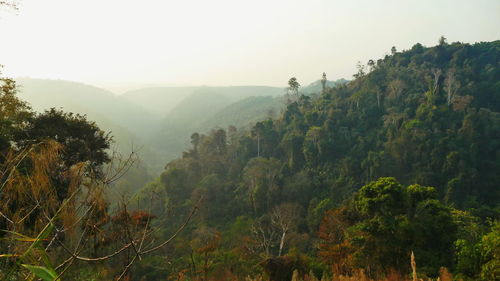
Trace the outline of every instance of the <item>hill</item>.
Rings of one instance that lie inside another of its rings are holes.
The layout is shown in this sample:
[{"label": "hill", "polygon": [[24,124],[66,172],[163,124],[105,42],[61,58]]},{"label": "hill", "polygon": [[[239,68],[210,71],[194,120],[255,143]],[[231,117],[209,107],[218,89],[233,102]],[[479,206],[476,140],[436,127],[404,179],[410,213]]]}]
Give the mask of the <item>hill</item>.
[{"label": "hill", "polygon": [[[395,268],[404,274],[410,272],[409,263],[401,264],[401,257],[414,252],[420,267],[426,274],[435,276],[442,265],[476,281],[482,266],[472,268],[469,261],[475,260],[484,242],[496,228],[482,223],[498,218],[500,197],[500,70],[500,41],[473,44],[447,43],[443,38],[437,46],[427,48],[417,43],[408,51],[396,52],[359,69],[353,81],[338,87],[331,88],[320,95],[304,95],[289,103],[280,118],[259,121],[248,130],[228,131],[219,128],[203,134],[192,134],[191,147],[181,157],[170,162],[158,180],[144,188],[136,197],[140,202],[150,190],[164,195],[152,208],[158,211],[167,206],[179,224],[192,207],[200,208],[200,214],[191,226],[198,231],[185,233],[181,239],[187,244],[211,233],[214,240],[208,241],[214,260],[230,257],[231,261],[214,265],[213,272],[237,272],[244,277],[255,264],[259,264],[272,275],[274,265],[290,262],[321,272],[330,268],[349,274],[354,269],[371,269],[370,275],[383,275]],[[173,268],[189,268],[193,258],[185,248],[172,248]],[[198,108],[213,114],[209,106]],[[321,261],[329,267],[319,267],[315,261]],[[496,258],[489,254],[488,259],[494,263]],[[206,118],[201,112],[198,118]]]},{"label": "hill", "polygon": [[130,91],[124,93],[120,96],[125,99],[140,106],[150,112],[162,117],[164,117],[174,108],[186,98],[200,87],[153,87],[151,88],[143,88]]},{"label": "hill", "polygon": [[[52,80],[21,78],[16,80],[19,86],[19,97],[29,102],[33,109],[40,112],[53,107],[62,109],[66,111],[87,115],[88,119],[94,121],[104,130],[112,133],[117,147],[123,154],[129,152],[134,148],[140,148],[142,161],[152,171],[160,171],[165,162],[177,157],[186,149],[190,134],[194,131],[207,131],[214,127],[232,125],[243,126],[264,118],[262,112],[268,110],[269,106],[262,103],[250,105],[249,100],[245,103],[252,107],[246,110],[240,105],[237,110],[246,112],[235,122],[228,121],[234,117],[234,111],[226,114],[225,110],[231,111],[231,104],[253,96],[276,96],[284,93],[281,88],[258,86],[212,87],[168,87],[146,88],[128,92],[122,95],[116,95],[103,89],[81,83],[59,80]],[[262,104],[262,109],[255,108],[258,104]]]},{"label": "hill", "polygon": [[280,115],[284,109],[285,104],[281,97],[261,96],[255,96],[243,99],[226,106],[210,117],[204,120],[201,125],[202,128],[213,128],[217,127],[226,128],[230,126],[234,126],[238,128],[250,127],[257,122],[270,118],[274,118]]},{"label": "hill", "polygon": [[[283,94],[283,89],[279,88],[260,86],[236,86],[234,87],[202,87],[198,88],[189,96],[184,99],[166,115],[157,134],[151,140],[152,145],[159,151],[163,152],[162,157],[167,160],[172,160],[179,156],[188,146],[191,134],[196,131],[201,132],[207,132],[216,127],[239,126],[247,126],[256,121],[262,120],[266,118],[268,111],[272,108],[278,108],[279,101],[270,97]],[[238,118],[235,114],[241,114]]]},{"label": "hill", "polygon": [[228,99],[227,103],[251,96],[275,96],[283,94],[283,90],[280,88],[261,86],[240,86],[214,87],[199,86],[195,87],[161,87],[145,88],[129,91],[120,96],[146,109],[151,112],[160,116],[165,117],[179,105],[183,107],[181,103],[192,95],[199,95],[200,92],[208,92],[217,93]]},{"label": "hill", "polygon": [[[111,129],[128,130],[131,135],[131,139],[136,139],[143,135],[148,135],[156,129],[156,125],[160,117],[108,91],[92,86],[80,83],[61,80],[51,80],[24,78],[18,78],[17,82],[19,86],[19,97],[29,102],[36,111],[42,111],[53,107],[57,108],[61,108],[66,111],[85,114],[91,119],[98,123],[102,123],[104,129]],[[124,139],[124,143],[129,143],[130,141]]]},{"label": "hill", "polygon": [[[308,95],[313,94],[320,94],[322,90],[322,85],[321,80],[317,80],[304,87],[301,88],[301,92]],[[336,87],[341,86],[348,83],[350,81],[342,78],[334,81],[327,80],[325,86],[328,88],[332,88]]]}]

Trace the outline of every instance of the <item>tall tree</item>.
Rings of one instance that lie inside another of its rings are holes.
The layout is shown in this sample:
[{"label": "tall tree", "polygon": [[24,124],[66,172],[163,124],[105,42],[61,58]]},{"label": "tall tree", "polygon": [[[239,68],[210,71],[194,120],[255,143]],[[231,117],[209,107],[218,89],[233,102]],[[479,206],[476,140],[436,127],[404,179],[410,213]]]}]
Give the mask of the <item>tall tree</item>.
[{"label": "tall tree", "polygon": [[301,208],[298,204],[290,203],[284,203],[274,208],[271,213],[271,220],[274,226],[278,228],[281,233],[278,252],[278,256],[282,255],[285,244],[286,239],[288,234],[296,227],[301,214]]},{"label": "tall tree", "polygon": [[288,84],[288,91],[290,92],[297,97],[298,97],[299,93],[300,84],[299,83],[295,77],[293,77],[289,79]]}]

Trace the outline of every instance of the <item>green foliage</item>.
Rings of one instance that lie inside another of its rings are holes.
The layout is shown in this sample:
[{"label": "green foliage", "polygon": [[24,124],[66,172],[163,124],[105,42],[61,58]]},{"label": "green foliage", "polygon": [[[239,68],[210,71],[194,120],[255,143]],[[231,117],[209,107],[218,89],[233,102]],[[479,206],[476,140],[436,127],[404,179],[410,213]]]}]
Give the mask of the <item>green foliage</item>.
[{"label": "green foliage", "polygon": [[393,216],[401,213],[405,208],[404,187],[393,178],[381,178],[374,182],[371,182],[360,189],[359,195],[356,199],[356,203],[360,211],[361,215],[369,217],[382,215],[387,216]]},{"label": "green foliage", "polygon": [[32,272],[36,277],[40,278],[45,281],[54,281],[57,277],[57,275],[54,270],[41,266],[36,266],[24,264],[22,264],[22,266]]},{"label": "green foliage", "polygon": [[[345,210],[336,221],[347,227],[338,237],[342,238],[336,248],[337,254],[328,257],[344,257],[359,267],[370,267],[373,275],[393,269],[408,273],[410,252],[414,250],[419,268],[430,275],[436,275],[440,266],[446,266],[466,276],[477,277],[484,263],[476,261],[483,251],[477,244],[483,235],[482,222],[498,216],[500,174],[500,90],[498,83],[500,76],[500,41],[471,44],[448,43],[441,39],[440,45],[430,48],[417,44],[407,51],[395,51],[379,60],[370,62],[368,67],[360,66],[355,80],[326,90],[319,95],[299,95],[297,79],[290,78],[286,108],[281,117],[258,122],[248,130],[220,129],[191,135],[193,147],[185,152],[182,157],[168,164],[157,187],[172,207],[186,210],[201,198],[200,208],[202,212],[193,228],[212,227],[221,233],[221,242],[212,259],[233,257],[234,251],[243,251],[247,261],[264,255],[254,232],[260,222],[269,221],[271,210],[284,203],[295,203],[308,212],[307,220],[286,236],[301,249],[313,257],[319,223],[324,213],[332,207],[341,206]],[[262,227],[261,235],[268,239],[267,249],[277,248],[270,229]],[[245,250],[230,242],[236,236],[242,236],[241,242]],[[178,251],[179,261],[187,259],[186,252]],[[247,264],[238,262],[242,272],[256,272],[244,268]],[[468,211],[467,215],[457,215],[453,208]],[[213,109],[205,106],[199,110],[202,115]],[[224,265],[220,264],[214,267],[223,270]],[[246,234],[233,228],[246,229]]]},{"label": "green foliage", "polygon": [[[405,188],[393,178],[381,178],[362,187],[351,200],[346,202],[337,213],[333,212],[327,215],[338,216],[336,224],[328,224],[330,220],[326,219],[321,229],[320,237],[324,240],[329,240],[330,235],[338,237],[329,248],[323,248],[323,256],[343,256],[347,245],[353,256],[353,267],[370,268],[369,275],[375,275],[387,273],[396,268],[402,272],[410,272],[408,258],[411,252],[415,252],[420,271],[434,276],[441,266],[452,266],[453,244],[456,238],[456,225],[452,219],[451,210],[435,199],[435,189],[430,187],[424,187],[417,185],[412,185]],[[348,227],[344,229],[338,227],[339,222],[347,223]]]},{"label": "green foliage", "polygon": [[27,145],[41,141],[45,139],[53,139],[60,143],[64,146],[64,161],[67,167],[82,162],[87,162],[94,171],[103,164],[110,161],[110,159],[107,151],[110,147],[110,143],[112,139],[109,134],[104,133],[94,122],[87,121],[86,117],[78,114],[68,113],[53,108],[49,110],[37,115],[31,120],[29,125],[19,140],[21,145]]},{"label": "green foliage", "polygon": [[490,232],[482,237],[480,244],[482,262],[480,274],[480,278],[483,280],[494,280],[500,276],[500,224],[497,220],[493,225]]},{"label": "green foliage", "polygon": [[[58,276],[53,263],[59,253],[55,252],[56,236],[60,243],[71,234],[66,225],[72,215],[76,216],[76,195],[84,184],[90,191],[93,181],[104,182],[103,165],[110,161],[108,151],[111,138],[98,128],[96,124],[87,120],[85,116],[69,113],[54,109],[38,114],[34,112],[23,102],[17,99],[15,83],[9,79],[0,78],[0,176],[1,180],[0,199],[3,203],[0,221],[0,249],[2,260],[1,278],[12,280],[13,278],[31,280],[55,280]],[[94,195],[89,192],[77,200],[84,201]],[[72,224],[71,228],[77,226],[77,222]],[[58,234],[52,233],[55,228]],[[102,206],[94,206],[98,210]]]},{"label": "green foliage", "polygon": [[481,266],[481,250],[479,245],[464,239],[460,239],[455,242],[457,259],[456,266],[456,271],[460,274],[465,277],[472,278],[476,276],[480,272]]},{"label": "green foliage", "polygon": [[499,273],[500,247],[500,240],[499,236],[500,230],[498,220],[492,224],[487,231],[485,227],[481,227],[476,219],[470,215],[461,213],[459,217],[462,230],[469,231],[454,243],[456,247],[457,265],[456,270],[460,277],[472,280],[494,280]]},{"label": "green foliage", "polygon": [[[45,246],[41,243],[48,238],[54,228],[53,222],[49,222],[35,238],[31,238],[16,232],[9,232],[15,236],[17,240],[30,243],[28,247],[24,250],[22,254],[17,255],[0,255],[0,258],[16,258],[15,263],[12,268],[0,271],[0,276],[8,280],[14,276],[19,276],[17,271],[23,268],[27,270],[35,276],[45,281],[54,281],[58,276],[53,267],[46,251]],[[27,264],[30,263],[38,263],[41,261],[44,265],[39,265]]]},{"label": "green foliage", "polygon": [[316,198],[312,200],[311,199],[309,207],[307,220],[308,222],[309,231],[313,233],[314,234],[318,229],[320,223],[323,217],[326,212],[327,211],[333,208],[333,203],[331,199],[327,198],[323,200],[318,203],[318,200]]},{"label": "green foliage", "polygon": [[25,121],[32,116],[32,112],[26,102],[21,101],[17,96],[16,82],[11,79],[0,77],[0,152],[4,152],[10,146],[10,142],[25,126]]}]

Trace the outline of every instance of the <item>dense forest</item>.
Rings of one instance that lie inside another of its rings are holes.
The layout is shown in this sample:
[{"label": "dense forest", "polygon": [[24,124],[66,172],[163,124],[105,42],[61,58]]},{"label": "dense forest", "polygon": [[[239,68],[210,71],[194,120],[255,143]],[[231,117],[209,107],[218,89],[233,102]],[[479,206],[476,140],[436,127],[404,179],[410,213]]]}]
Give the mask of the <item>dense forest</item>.
[{"label": "dense forest", "polygon": [[[471,44],[448,43],[443,36],[434,48],[415,44],[411,49],[399,52],[393,47],[389,56],[359,66],[353,80],[329,84],[325,77],[303,92],[296,78],[291,78],[285,95],[281,98],[257,97],[241,100],[225,113],[214,114],[210,121],[197,116],[201,127],[215,127],[209,132],[191,132],[191,147],[179,158],[167,163],[161,175],[144,186],[128,187],[131,194],[109,200],[108,190],[125,175],[135,160],[134,156],[120,158],[108,151],[113,138],[84,116],[52,109],[38,114],[17,97],[15,81],[3,77],[0,99],[1,200],[0,235],[0,275],[6,280],[16,280],[31,273],[45,280],[232,280],[408,280],[412,277],[471,280],[498,280],[500,264],[500,73],[500,41]],[[234,116],[235,112],[244,114],[232,123],[222,116]],[[157,137],[158,144],[164,141],[161,135],[172,131],[164,130]],[[181,129],[197,129],[191,124],[181,125]],[[280,102],[283,112],[272,112]]]}]

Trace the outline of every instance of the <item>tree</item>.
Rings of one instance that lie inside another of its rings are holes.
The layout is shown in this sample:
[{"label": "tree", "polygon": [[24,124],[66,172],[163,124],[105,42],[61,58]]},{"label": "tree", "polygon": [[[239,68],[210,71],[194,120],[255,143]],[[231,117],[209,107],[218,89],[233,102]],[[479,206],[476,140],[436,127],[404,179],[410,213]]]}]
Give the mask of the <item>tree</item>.
[{"label": "tree", "polygon": [[243,171],[244,182],[246,186],[246,192],[253,210],[255,214],[260,213],[270,207],[272,193],[277,187],[277,181],[280,174],[281,162],[274,158],[267,159],[262,157],[255,157],[248,161],[246,166]]},{"label": "tree", "polygon": [[327,80],[326,74],[324,71],[322,77],[321,81],[322,89],[322,93],[325,93],[326,88],[326,84]]},{"label": "tree", "polygon": [[402,94],[402,93],[406,86],[404,81],[400,79],[396,79],[391,81],[388,86],[389,91],[388,98],[392,100],[396,100],[400,98]]},{"label": "tree", "polygon": [[[16,84],[14,80],[7,78],[0,77],[0,155],[5,153],[10,146],[16,135],[18,135],[27,125],[27,121],[33,114],[27,103],[18,99]],[[0,71],[2,66],[0,64]],[[0,163],[2,161],[0,157]]]},{"label": "tree", "polygon": [[193,133],[191,136],[191,144],[193,145],[193,149],[195,153],[196,154],[197,154],[199,143],[200,145],[200,135],[197,133]]},{"label": "tree", "polygon": [[[186,226],[194,214],[196,208],[170,237],[160,241],[152,236],[157,230],[150,229],[152,216],[142,211],[127,212],[124,208],[114,217],[112,230],[119,232],[111,238],[124,241],[110,249],[105,246],[112,242],[104,225],[110,223],[108,204],[101,195],[105,187],[109,187],[109,182],[103,179],[114,178],[113,175],[89,178],[84,172],[85,163],[74,164],[65,176],[70,179],[69,196],[61,203],[54,189],[51,175],[54,168],[60,165],[60,158],[64,146],[53,140],[47,140],[20,151],[11,150],[0,169],[0,199],[4,204],[0,205],[0,258],[1,265],[0,280],[32,280],[40,278],[47,280],[58,280],[65,274],[72,280],[70,273],[77,260],[82,263],[71,273],[78,275],[86,268],[85,263],[106,264],[110,279],[121,280],[127,276],[133,263],[149,253],[159,250],[169,244]],[[114,261],[123,253],[130,254],[128,261],[121,269]],[[98,248],[102,251],[109,249],[111,253],[96,257]],[[88,245],[89,239],[94,238],[93,248]],[[23,161],[30,165],[21,165]]]},{"label": "tree", "polygon": [[405,188],[393,178],[380,178],[362,187],[352,200],[346,203],[340,208],[327,214],[320,227],[320,236],[323,241],[321,255],[330,260],[341,272],[346,270],[346,265],[340,260],[349,258],[352,253],[352,265],[370,270],[369,274],[374,276],[387,273],[395,268],[403,272],[409,272],[409,266],[400,257],[409,257],[413,250],[423,271],[432,274],[436,274],[441,266],[451,266],[453,245],[456,238],[456,226],[452,219],[450,209],[435,200],[437,194],[434,188],[417,185],[412,185]]},{"label": "tree", "polygon": [[450,106],[454,101],[456,93],[459,87],[459,83],[460,82],[456,81],[455,74],[456,70],[453,68],[451,68],[447,71],[444,83],[444,87],[446,91],[447,95],[447,105]]},{"label": "tree", "polygon": [[210,260],[214,254],[214,252],[218,249],[221,237],[221,235],[216,229],[204,227],[199,227],[195,232],[195,236],[193,240],[191,240],[190,245],[194,250],[200,259],[201,267],[198,271],[196,268],[195,259],[192,260],[195,273],[201,273],[202,277],[201,281],[209,281],[208,277],[209,273],[213,270],[213,264],[214,262]]},{"label": "tree", "polygon": [[432,71],[433,78],[432,79],[433,82],[432,83],[431,92],[434,98],[436,96],[439,90],[439,86],[440,80],[442,74],[442,70],[438,68],[434,68],[430,71]]},{"label": "tree", "polygon": [[445,46],[447,43],[447,38],[446,38],[443,36],[442,35],[439,39],[438,44],[438,46]]},{"label": "tree", "polygon": [[321,127],[315,126],[311,126],[306,134],[304,141],[304,155],[306,159],[309,163],[313,163],[321,158],[322,152],[321,140],[324,134],[322,131]]},{"label": "tree", "polygon": [[273,227],[272,223],[269,218],[265,216],[254,222],[251,228],[252,234],[257,250],[263,254],[263,258],[266,259],[272,256],[271,249],[276,245],[276,241],[279,236],[275,227]]},{"label": "tree", "polygon": [[500,224],[497,220],[496,222],[494,222],[490,232],[482,237],[480,245],[481,251],[481,256],[482,262],[480,276],[481,280],[494,280],[499,277],[500,259]]},{"label": "tree", "polygon": [[376,64],[374,60],[373,59],[369,59],[371,60],[368,60],[367,65],[369,68],[369,72],[370,72],[374,69]]},{"label": "tree", "polygon": [[295,77],[293,77],[289,79],[288,84],[288,92],[290,92],[296,96],[297,98],[299,94],[299,93],[300,84],[299,83]]},{"label": "tree", "polygon": [[282,255],[285,244],[285,240],[287,235],[291,231],[296,227],[297,227],[297,223],[301,213],[301,208],[298,204],[290,203],[284,203],[274,208],[271,213],[271,220],[273,225],[278,228],[281,233],[279,245],[278,256]]},{"label": "tree", "polygon": [[86,163],[85,176],[101,178],[104,176],[102,166],[110,161],[110,158],[107,151],[113,138],[104,132],[93,122],[87,121],[86,117],[78,114],[68,113],[53,108],[49,110],[34,116],[28,120],[28,124],[16,139],[19,147],[24,148],[48,139],[55,140],[63,146],[63,150],[58,168],[53,171],[52,178],[59,197],[62,201],[67,195],[67,189],[69,182],[61,176],[73,166],[78,163]]},{"label": "tree", "polygon": [[319,250],[318,254],[322,261],[331,266],[332,266],[332,272],[337,275],[349,275],[353,267],[352,254],[353,250],[348,235],[349,235],[347,231],[351,224],[348,219],[347,213],[348,209],[344,206],[339,208],[330,210],[325,213],[320,225],[318,233],[318,237],[320,238]]},{"label": "tree", "polygon": [[365,76],[366,75],[365,66],[359,61],[358,61],[356,66],[357,70],[357,73],[352,76],[355,78],[360,78]]}]

